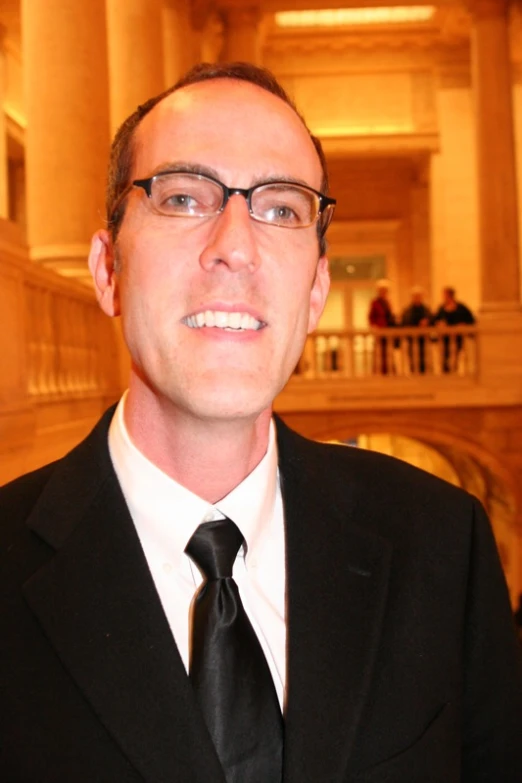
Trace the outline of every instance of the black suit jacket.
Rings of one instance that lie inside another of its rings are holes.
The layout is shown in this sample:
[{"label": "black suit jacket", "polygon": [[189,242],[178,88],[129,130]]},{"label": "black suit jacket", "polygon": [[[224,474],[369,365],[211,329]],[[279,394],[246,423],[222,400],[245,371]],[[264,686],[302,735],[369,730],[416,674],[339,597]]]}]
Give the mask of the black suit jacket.
[{"label": "black suit jacket", "polygon": [[[395,460],[360,450],[309,442],[277,422],[286,530],[288,654],[284,782],[292,783],[522,783],[522,689],[518,654],[505,585],[489,526],[479,505],[467,494]],[[111,464],[106,444],[110,410],[90,436],[65,458],[0,489],[1,619],[0,658],[0,780],[12,783],[225,783]]]}]

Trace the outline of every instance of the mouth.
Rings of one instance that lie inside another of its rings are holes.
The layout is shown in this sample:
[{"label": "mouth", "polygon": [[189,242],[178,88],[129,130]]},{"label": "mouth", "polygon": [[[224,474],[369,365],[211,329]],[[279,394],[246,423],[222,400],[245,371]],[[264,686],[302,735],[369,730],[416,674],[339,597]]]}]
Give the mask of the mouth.
[{"label": "mouth", "polygon": [[201,312],[187,316],[182,319],[182,323],[193,329],[205,328],[216,328],[236,332],[257,331],[265,327],[266,323],[255,318],[247,312],[230,312],[215,310],[206,310]]}]

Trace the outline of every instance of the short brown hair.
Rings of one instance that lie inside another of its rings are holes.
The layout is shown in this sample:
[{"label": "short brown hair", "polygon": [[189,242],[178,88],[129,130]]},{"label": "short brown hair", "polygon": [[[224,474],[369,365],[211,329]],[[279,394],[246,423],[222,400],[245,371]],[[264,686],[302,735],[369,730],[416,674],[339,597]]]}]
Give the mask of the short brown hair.
[{"label": "short brown hair", "polygon": [[[322,180],[321,189],[324,194],[328,194],[328,175],[325,157],[320,140],[311,133],[293,101],[269,70],[244,62],[218,64],[201,63],[193,67],[171,87],[150,99],[136,109],[123,123],[118,130],[111,146],[106,197],[107,225],[115,241],[124,216],[126,200],[122,197],[130,183],[133,162],[135,130],[145,116],[159,103],[165,98],[176,91],[193,84],[210,80],[226,78],[248,82],[260,87],[277,96],[294,110],[308,132],[318,155],[322,170]],[[326,252],[326,242],[319,222],[317,222],[321,256]]]}]

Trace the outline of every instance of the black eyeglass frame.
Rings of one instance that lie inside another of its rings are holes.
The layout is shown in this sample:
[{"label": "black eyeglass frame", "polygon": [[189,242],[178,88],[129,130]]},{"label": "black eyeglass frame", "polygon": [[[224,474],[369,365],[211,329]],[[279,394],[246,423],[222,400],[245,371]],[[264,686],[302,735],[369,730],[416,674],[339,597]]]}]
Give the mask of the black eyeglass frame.
[{"label": "black eyeglass frame", "polygon": [[[152,199],[152,186],[155,179],[174,174],[187,174],[201,179],[210,181],[219,186],[223,194],[223,199],[220,209],[211,214],[219,214],[223,212],[229,199],[233,195],[241,195],[245,198],[250,214],[255,221],[270,225],[270,221],[262,221],[253,212],[251,200],[254,192],[263,187],[275,185],[289,185],[309,192],[315,195],[319,201],[319,206],[317,216],[311,223],[301,226],[280,226],[273,224],[277,227],[290,228],[305,228],[319,222],[321,236],[325,233],[331,221],[336,203],[336,199],[331,198],[309,186],[287,180],[276,180],[258,183],[250,188],[229,187],[216,178],[206,174],[202,174],[188,170],[162,171],[147,178],[134,180],[122,193],[112,211],[113,216],[132,187],[138,187],[144,190],[148,198]],[[191,217],[205,217],[198,215],[194,215]],[[164,213],[158,213],[168,217]]]}]

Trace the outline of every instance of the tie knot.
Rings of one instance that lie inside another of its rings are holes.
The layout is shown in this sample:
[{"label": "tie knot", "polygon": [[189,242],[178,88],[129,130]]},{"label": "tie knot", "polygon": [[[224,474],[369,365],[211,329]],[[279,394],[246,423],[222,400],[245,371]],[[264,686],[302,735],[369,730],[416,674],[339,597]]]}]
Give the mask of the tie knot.
[{"label": "tie knot", "polygon": [[239,529],[232,520],[227,518],[200,524],[188,542],[185,551],[200,569],[207,580],[232,577],[233,565],[240,547],[244,539]]}]

